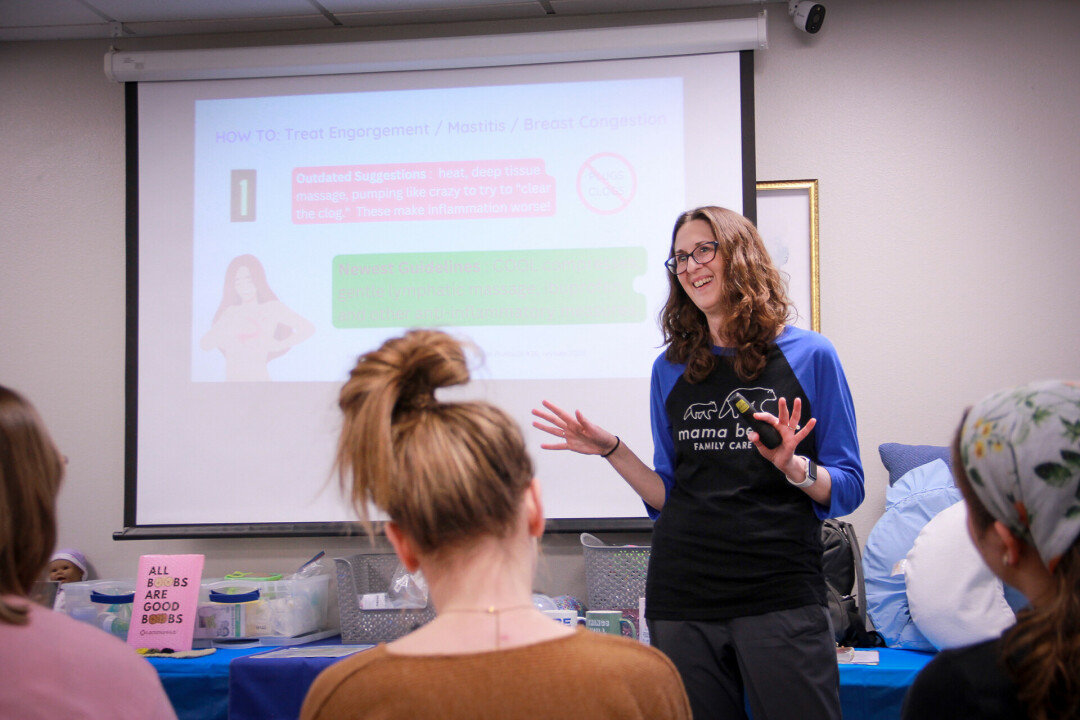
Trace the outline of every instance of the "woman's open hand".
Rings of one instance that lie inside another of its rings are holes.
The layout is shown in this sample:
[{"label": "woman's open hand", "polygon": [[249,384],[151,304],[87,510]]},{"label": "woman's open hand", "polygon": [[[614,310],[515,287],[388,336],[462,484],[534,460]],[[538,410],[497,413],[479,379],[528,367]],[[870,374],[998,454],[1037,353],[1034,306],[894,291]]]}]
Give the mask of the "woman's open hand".
[{"label": "woman's open hand", "polygon": [[532,426],[559,439],[556,443],[542,444],[541,448],[548,450],[569,450],[583,454],[601,455],[613,449],[617,442],[615,436],[590,422],[578,411],[570,414],[546,400],[542,403],[546,410],[533,409],[532,414],[545,422],[533,421]]},{"label": "woman's open hand", "polygon": [[778,416],[763,412],[754,413],[754,418],[763,421],[774,427],[781,437],[781,443],[771,450],[762,444],[756,432],[751,433],[749,437],[762,455],[787,475],[791,470],[795,449],[810,432],[816,424],[816,419],[812,418],[800,427],[801,411],[801,399],[796,396],[789,414],[786,398],[781,397],[778,402]]}]

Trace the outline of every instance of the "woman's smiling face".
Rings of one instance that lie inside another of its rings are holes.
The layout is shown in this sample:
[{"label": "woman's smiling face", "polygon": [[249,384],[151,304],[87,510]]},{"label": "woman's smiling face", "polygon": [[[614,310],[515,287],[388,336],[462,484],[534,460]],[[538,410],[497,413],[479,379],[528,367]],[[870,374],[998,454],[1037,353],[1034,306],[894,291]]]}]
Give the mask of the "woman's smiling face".
[{"label": "woman's smiling face", "polygon": [[696,219],[685,223],[676,233],[673,254],[691,256],[687,261],[686,271],[678,276],[683,289],[699,309],[708,316],[721,313],[723,308],[723,258],[718,251],[713,258],[703,264],[699,264],[693,256],[695,249],[704,244],[717,241],[710,225],[704,220]]}]

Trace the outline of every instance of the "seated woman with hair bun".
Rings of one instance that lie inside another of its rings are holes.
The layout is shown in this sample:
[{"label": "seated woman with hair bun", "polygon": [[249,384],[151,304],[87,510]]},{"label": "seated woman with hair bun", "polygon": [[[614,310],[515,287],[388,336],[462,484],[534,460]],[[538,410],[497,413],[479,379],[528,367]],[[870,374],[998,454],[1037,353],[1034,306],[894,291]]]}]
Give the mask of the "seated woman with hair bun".
[{"label": "seated woman with hair bun", "polygon": [[942,652],[922,670],[907,694],[903,711],[905,720],[928,718],[966,718],[1043,720],[1080,717],[1080,383],[1048,381],[1007,389],[984,398],[964,415],[953,442],[953,472],[968,508],[968,530],[977,550],[992,572],[1025,595],[1031,606],[1017,615],[1017,623],[996,639]]},{"label": "seated woman with hair bun", "polygon": [[344,420],[337,453],[337,468],[355,507],[370,531],[369,503],[391,518],[384,529],[405,569],[423,572],[437,615],[430,623],[397,640],[351,656],[327,668],[313,683],[300,714],[304,720],[339,718],[582,718],[690,718],[689,704],[675,668],[659,651],[625,638],[572,629],[545,616],[532,603],[532,585],[537,559],[537,543],[545,524],[540,491],[520,430],[507,414],[486,402],[439,402],[435,390],[469,381],[464,351],[459,343],[440,331],[415,330],[360,357],[339,397]]}]

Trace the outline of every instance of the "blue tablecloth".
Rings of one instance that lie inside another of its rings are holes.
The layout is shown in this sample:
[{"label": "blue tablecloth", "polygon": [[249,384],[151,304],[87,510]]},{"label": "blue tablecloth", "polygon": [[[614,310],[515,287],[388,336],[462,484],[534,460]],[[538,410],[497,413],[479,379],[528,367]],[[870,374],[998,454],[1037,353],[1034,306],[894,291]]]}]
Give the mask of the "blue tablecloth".
[{"label": "blue tablecloth", "polygon": [[840,664],[840,694],[844,720],[898,720],[906,692],[918,673],[935,655],[927,653],[879,647],[879,663],[873,666],[867,665]]},{"label": "blue tablecloth", "polygon": [[[294,720],[298,717],[305,696],[311,684],[322,670],[341,659],[341,657],[272,657],[263,653],[238,658],[231,664],[229,690],[229,720]],[[304,647],[334,646],[341,648],[340,636]]]},{"label": "blue tablecloth", "polygon": [[[297,717],[308,688],[320,671],[340,659],[323,657],[258,657],[274,648],[258,647],[243,649],[221,649],[206,657],[183,660],[154,658],[149,660],[157,670],[181,720],[293,720]],[[840,664],[841,700],[845,720],[897,720],[908,688],[918,673],[934,655],[919,652],[880,648],[878,665]],[[341,645],[339,636],[312,645]]]},{"label": "blue tablecloth", "polygon": [[241,649],[218,649],[212,654],[195,658],[170,658],[152,657],[147,659],[158,673],[167,694],[180,720],[228,720],[230,663],[237,658],[254,653],[266,651],[266,646]]}]

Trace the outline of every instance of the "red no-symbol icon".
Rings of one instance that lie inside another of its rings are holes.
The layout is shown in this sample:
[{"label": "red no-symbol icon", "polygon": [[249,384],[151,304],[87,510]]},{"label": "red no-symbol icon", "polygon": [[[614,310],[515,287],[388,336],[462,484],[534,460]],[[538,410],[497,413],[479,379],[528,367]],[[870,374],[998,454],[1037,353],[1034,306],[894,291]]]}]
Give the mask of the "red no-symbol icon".
[{"label": "red no-symbol icon", "polygon": [[587,208],[599,214],[614,214],[626,208],[632,200],[636,192],[636,177],[633,168],[625,158],[615,153],[599,153],[585,160],[578,174],[577,187],[580,199]]}]

